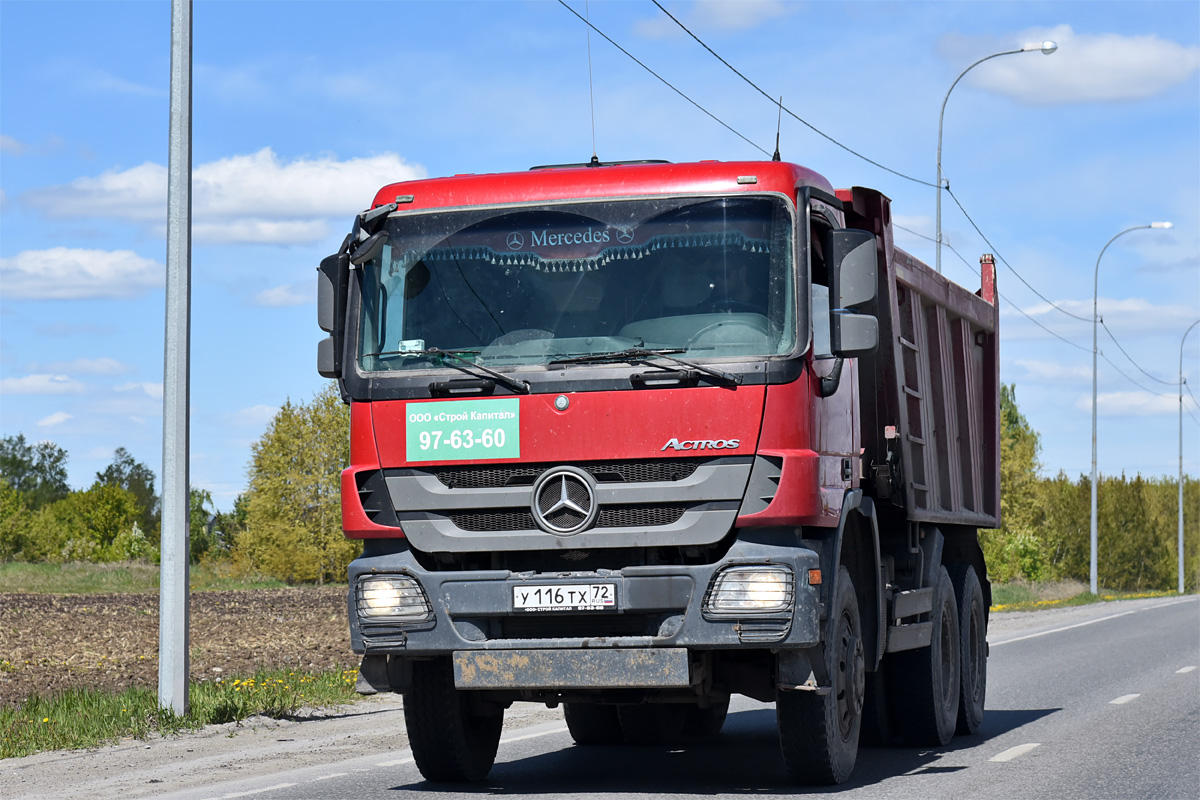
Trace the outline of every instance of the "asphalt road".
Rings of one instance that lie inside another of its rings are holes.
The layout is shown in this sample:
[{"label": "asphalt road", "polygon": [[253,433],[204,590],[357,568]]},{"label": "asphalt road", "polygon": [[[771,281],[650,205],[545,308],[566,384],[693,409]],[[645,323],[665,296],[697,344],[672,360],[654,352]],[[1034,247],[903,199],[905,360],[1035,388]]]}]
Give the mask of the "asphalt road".
[{"label": "asphalt road", "polygon": [[[406,749],[387,752],[378,737],[382,730],[404,727],[395,702],[338,729],[336,757],[328,744],[278,757],[297,738],[268,732],[260,759],[248,737],[239,761],[227,755],[213,758],[206,773],[175,782],[165,767],[162,778],[145,778],[147,767],[130,761],[127,786],[107,771],[104,780],[89,782],[87,765],[76,758],[69,787],[85,796],[200,798],[450,798],[500,794],[515,797],[770,797],[800,794],[832,794],[852,798],[1173,798],[1200,798],[1200,598],[1192,596],[992,616],[987,713],[983,729],[974,737],[958,737],[945,749],[863,748],[850,783],[830,789],[808,789],[789,786],[780,764],[772,706],[736,697],[725,728],[717,742],[678,749],[574,746],[558,713],[527,705],[523,716],[510,715],[494,769],[486,781],[465,789],[424,783]],[[0,783],[28,768],[12,796],[58,796],[64,784],[42,783],[34,757],[15,771],[0,768]],[[48,775],[63,766],[49,755],[41,758]],[[188,752],[205,752],[201,742],[193,742]]]}]

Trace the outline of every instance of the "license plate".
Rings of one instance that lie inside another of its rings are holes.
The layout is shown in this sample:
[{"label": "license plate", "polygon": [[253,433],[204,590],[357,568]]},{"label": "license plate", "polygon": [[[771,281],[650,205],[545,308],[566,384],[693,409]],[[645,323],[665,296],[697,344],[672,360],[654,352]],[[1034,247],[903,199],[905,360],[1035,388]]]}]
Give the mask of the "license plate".
[{"label": "license plate", "polygon": [[513,586],[513,607],[515,611],[599,611],[616,609],[616,584],[543,584],[543,585]]}]

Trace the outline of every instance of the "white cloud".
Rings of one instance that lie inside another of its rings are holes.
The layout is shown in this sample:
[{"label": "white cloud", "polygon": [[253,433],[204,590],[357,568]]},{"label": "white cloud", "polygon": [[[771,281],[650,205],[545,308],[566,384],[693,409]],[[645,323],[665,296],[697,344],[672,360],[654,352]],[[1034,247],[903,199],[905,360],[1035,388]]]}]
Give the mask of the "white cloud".
[{"label": "white cloud", "polygon": [[291,284],[265,290],[257,294],[252,302],[256,305],[270,307],[278,307],[295,306],[315,303],[315,293],[311,286]]},{"label": "white cloud", "polygon": [[1050,381],[1061,381],[1065,380],[1073,382],[1091,378],[1091,367],[1079,366],[1069,366],[1059,362],[1019,359],[1014,362],[1024,369],[1028,378]]},{"label": "white cloud", "polygon": [[[1125,344],[1128,335],[1140,333],[1169,333],[1184,329],[1195,317],[1195,310],[1182,305],[1158,305],[1144,298],[1117,299],[1100,297],[1097,302],[1097,310],[1102,321]],[[1070,319],[1045,302],[1039,302],[1025,309],[1026,315],[1054,322],[1057,330],[1066,325],[1081,330],[1085,327],[1090,337],[1093,306],[1091,300],[1054,300],[1056,306],[1083,319]],[[1002,306],[1001,311],[1002,316],[1016,318],[1021,316],[1020,312],[1013,308]],[[1107,339],[1107,335],[1101,330],[1101,339]]]},{"label": "white cloud", "polygon": [[64,374],[109,375],[107,376],[126,374],[132,371],[133,367],[111,358],[101,357],[92,359],[82,358],[67,362],[57,362],[31,365],[30,370]]},{"label": "white cloud", "polygon": [[162,400],[163,396],[163,384],[151,382],[130,382],[116,387],[116,392],[133,392],[140,391],[148,397],[158,400]]},{"label": "white cloud", "polygon": [[263,427],[272,421],[280,409],[275,406],[261,404],[239,410],[231,415],[231,421],[237,425],[251,427]]},{"label": "white cloud", "polygon": [[[668,8],[674,16],[695,32],[708,31],[743,31],[755,28],[767,21],[787,14],[793,11],[781,0],[700,0],[684,11],[674,8]],[[634,27],[635,34],[647,38],[663,38],[679,34],[686,35],[678,25],[660,11],[656,11],[657,16],[637,22]]]},{"label": "white cloud", "polygon": [[26,146],[13,137],[6,135],[0,135],[0,152],[7,153],[13,155],[20,155],[27,151]]},{"label": "white cloud", "polygon": [[58,374],[32,374],[24,377],[0,379],[0,394],[27,395],[50,395],[73,394],[84,392],[87,387],[82,383],[66,375]]},{"label": "white cloud", "polygon": [[1060,48],[1048,57],[1036,52],[997,58],[973,70],[967,79],[976,85],[1030,104],[1041,105],[1092,102],[1131,101],[1155,96],[1188,79],[1200,68],[1200,47],[1184,45],[1152,35],[1089,34],[1077,33],[1067,24],[1054,27],[1028,29],[1010,40],[985,40],[957,35],[946,37],[941,44],[942,53],[965,67],[978,54],[1019,48],[1027,42],[1056,41]]},{"label": "white cloud", "polygon": [[135,297],[163,284],[165,269],[159,262],[144,258],[129,250],[111,251],[57,247],[46,250],[22,252],[12,257],[0,258],[0,282],[7,297],[27,299],[70,299]]},{"label": "white cloud", "polygon": [[[235,156],[196,166],[193,175],[193,236],[196,241],[229,242],[312,243],[328,236],[328,219],[335,219],[347,228],[353,215],[367,206],[378,189],[387,183],[425,177],[424,168],[409,164],[394,153],[339,161],[330,155],[284,162],[268,147],[252,154]],[[67,184],[28,191],[21,198],[51,217],[84,216],[119,219],[151,226],[157,233],[165,229],[167,168],[150,162],[124,170],[110,170],[95,177],[81,177]]]},{"label": "white cloud", "polygon": [[[1097,397],[1098,416],[1148,416],[1177,415],[1179,411],[1179,400],[1177,395],[1160,395],[1142,391],[1099,393]],[[1090,414],[1091,408],[1091,396],[1083,396],[1076,403],[1077,408]],[[1195,409],[1195,403],[1185,395],[1184,402],[1186,408]]]},{"label": "white cloud", "polygon": [[41,427],[53,427],[73,418],[73,415],[63,412],[56,412],[38,421],[36,424]]}]

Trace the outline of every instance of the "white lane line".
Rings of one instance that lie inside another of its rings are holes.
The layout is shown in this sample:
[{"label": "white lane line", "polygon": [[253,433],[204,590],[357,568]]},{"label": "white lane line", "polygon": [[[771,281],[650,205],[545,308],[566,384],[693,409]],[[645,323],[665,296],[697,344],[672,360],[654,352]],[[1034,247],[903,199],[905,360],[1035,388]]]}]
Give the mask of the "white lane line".
[{"label": "white lane line", "polygon": [[314,779],[310,782],[317,782],[326,780],[338,777],[342,777],[350,774],[343,772],[341,773],[335,773],[327,775],[322,776]]},{"label": "white lane line", "polygon": [[238,793],[227,794],[223,796],[224,800],[229,800],[232,798],[239,798],[257,794],[291,787],[297,785],[294,783],[285,783],[259,789]]},{"label": "white lane line", "polygon": [[1192,665],[1181,668],[1175,672],[1178,674],[1186,674],[1197,670],[1197,666]]},{"label": "white lane line", "polygon": [[995,647],[1007,644],[1026,640],[1085,626],[1149,610],[1167,607],[1181,603],[1193,601],[1197,598],[1191,596],[1173,600],[1098,618],[1074,624],[996,642],[989,642],[989,647]]},{"label": "white lane line", "polygon": [[1005,750],[988,760],[992,762],[1005,762],[1010,761],[1040,746],[1040,743],[1026,743]]},{"label": "white lane line", "polygon": [[1118,705],[1125,704],[1141,696],[1140,694],[1128,694],[1116,698],[1110,701],[1110,704],[1114,704]]},{"label": "white lane line", "polygon": [[[564,725],[547,730],[501,739],[499,743],[500,745],[567,732],[568,728]],[[414,763],[414,758],[410,757],[379,763],[375,766],[382,767],[388,767],[397,766]]]}]

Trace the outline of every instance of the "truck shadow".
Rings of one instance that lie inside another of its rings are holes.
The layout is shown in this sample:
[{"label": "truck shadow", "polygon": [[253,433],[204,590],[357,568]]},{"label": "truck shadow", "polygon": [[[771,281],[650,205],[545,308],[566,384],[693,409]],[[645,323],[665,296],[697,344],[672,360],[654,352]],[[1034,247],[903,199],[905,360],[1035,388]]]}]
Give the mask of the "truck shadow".
[{"label": "truck shadow", "polygon": [[[798,787],[791,783],[783,770],[776,734],[774,709],[764,708],[730,713],[720,737],[710,742],[672,747],[602,747],[569,745],[554,752],[497,763],[486,780],[477,784],[438,785],[422,782],[392,787],[393,791],[501,795],[570,795],[616,793],[651,794],[827,794],[870,786],[899,776],[950,773],[968,769],[967,763],[981,758],[954,758],[953,754],[985,747],[990,740],[1049,715],[1061,709],[988,710],[983,728],[974,736],[956,737],[945,748],[901,747],[861,747],[854,773],[847,783],[834,787]],[[934,764],[949,754],[952,765]]]}]

